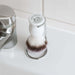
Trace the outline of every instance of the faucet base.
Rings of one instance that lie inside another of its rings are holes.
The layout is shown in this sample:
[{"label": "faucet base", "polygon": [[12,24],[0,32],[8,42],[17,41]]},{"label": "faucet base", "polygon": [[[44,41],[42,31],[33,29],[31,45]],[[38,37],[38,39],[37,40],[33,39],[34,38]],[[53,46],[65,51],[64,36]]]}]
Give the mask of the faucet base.
[{"label": "faucet base", "polygon": [[3,49],[8,49],[14,47],[16,45],[17,41],[16,28],[15,29],[12,35],[12,37],[11,35],[5,43],[3,47]]}]

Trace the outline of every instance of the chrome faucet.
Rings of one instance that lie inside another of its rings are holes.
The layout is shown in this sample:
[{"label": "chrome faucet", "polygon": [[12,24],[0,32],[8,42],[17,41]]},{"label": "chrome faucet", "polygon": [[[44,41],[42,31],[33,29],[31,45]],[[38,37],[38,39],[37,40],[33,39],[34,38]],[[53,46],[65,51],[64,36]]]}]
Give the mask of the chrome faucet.
[{"label": "chrome faucet", "polygon": [[9,7],[5,5],[0,5],[0,49],[3,48],[7,48],[5,49],[11,48],[16,45],[17,41],[16,32],[16,17],[15,13],[12,8]]}]

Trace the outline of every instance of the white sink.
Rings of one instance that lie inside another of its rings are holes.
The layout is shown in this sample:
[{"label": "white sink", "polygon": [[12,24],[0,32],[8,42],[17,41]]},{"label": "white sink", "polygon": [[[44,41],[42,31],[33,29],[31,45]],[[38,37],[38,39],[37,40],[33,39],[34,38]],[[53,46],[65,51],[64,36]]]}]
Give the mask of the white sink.
[{"label": "white sink", "polygon": [[17,30],[18,42],[16,46],[14,48],[6,50],[6,49],[4,50],[3,48],[0,52],[0,75],[75,75],[75,36],[74,32],[73,34],[68,32],[59,30],[52,27],[52,28],[49,26],[47,26],[47,30],[48,46],[48,51],[46,55],[42,58],[38,60],[35,60],[31,59],[25,55],[25,41],[27,37],[29,34],[28,27],[28,23],[26,19],[25,20],[18,18],[17,19]]}]

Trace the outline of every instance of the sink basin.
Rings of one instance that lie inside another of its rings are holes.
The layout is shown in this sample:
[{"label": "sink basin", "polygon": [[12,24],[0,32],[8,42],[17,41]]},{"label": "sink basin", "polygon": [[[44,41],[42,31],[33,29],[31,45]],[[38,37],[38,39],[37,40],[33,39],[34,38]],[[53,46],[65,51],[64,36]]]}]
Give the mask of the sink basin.
[{"label": "sink basin", "polygon": [[54,27],[47,26],[47,31],[48,47],[48,51],[46,55],[40,59],[38,60],[30,59],[30,58],[26,56],[25,52],[26,46],[25,47],[25,42],[29,34],[28,27],[28,23],[26,19],[23,19],[17,18],[17,26],[16,28],[17,32],[18,42],[16,46],[10,49],[2,49],[0,52],[0,74],[3,75],[75,75],[75,36],[74,32],[73,34],[66,31],[53,28]]},{"label": "sink basin", "polygon": [[38,75],[35,73],[30,72],[32,71],[26,71],[19,69],[15,67],[12,67],[3,63],[0,63],[0,74],[3,75]]}]

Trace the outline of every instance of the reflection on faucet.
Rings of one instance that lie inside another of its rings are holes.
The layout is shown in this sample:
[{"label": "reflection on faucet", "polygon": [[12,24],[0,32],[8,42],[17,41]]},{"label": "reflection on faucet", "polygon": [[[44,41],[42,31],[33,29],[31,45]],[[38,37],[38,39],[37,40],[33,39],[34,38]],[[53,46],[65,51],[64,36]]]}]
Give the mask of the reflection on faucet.
[{"label": "reflection on faucet", "polygon": [[16,16],[12,8],[9,7],[4,5],[0,5],[0,49],[3,48],[10,48],[14,46],[14,44],[15,46],[17,42],[16,31]]}]

